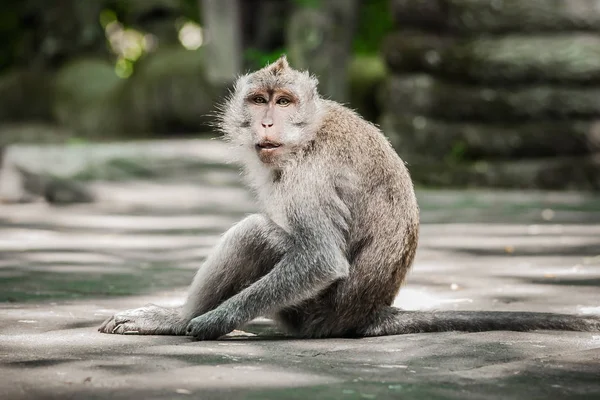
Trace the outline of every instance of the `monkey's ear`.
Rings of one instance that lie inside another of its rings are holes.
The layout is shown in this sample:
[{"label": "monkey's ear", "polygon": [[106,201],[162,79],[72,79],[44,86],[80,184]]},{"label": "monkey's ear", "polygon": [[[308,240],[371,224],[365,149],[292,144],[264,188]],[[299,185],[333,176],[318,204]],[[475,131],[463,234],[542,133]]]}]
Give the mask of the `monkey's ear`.
[{"label": "monkey's ear", "polygon": [[285,54],[284,54],[280,56],[281,57],[268,67],[268,68],[272,74],[277,75],[289,68],[289,64],[287,60],[287,58]]}]

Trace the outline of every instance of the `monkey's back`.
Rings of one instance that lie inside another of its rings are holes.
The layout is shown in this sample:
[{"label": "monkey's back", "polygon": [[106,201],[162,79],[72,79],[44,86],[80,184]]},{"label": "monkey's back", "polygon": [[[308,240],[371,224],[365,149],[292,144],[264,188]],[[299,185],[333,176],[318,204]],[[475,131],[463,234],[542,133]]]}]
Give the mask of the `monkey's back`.
[{"label": "monkey's back", "polygon": [[[351,110],[335,102],[326,101],[327,112],[316,141],[323,147],[316,149],[321,157],[325,157],[335,172],[331,178],[339,195],[350,211],[351,218],[348,222],[348,244],[346,252],[350,266],[349,276],[335,283],[317,298],[309,301],[299,310],[291,312],[290,317],[304,320],[297,326],[307,336],[321,336],[345,334],[355,326],[362,324],[375,310],[392,303],[413,261],[418,241],[419,213],[412,182],[406,167],[380,130]],[[324,318],[328,320],[328,324],[318,324]],[[327,331],[321,331],[319,325],[327,326]]]}]

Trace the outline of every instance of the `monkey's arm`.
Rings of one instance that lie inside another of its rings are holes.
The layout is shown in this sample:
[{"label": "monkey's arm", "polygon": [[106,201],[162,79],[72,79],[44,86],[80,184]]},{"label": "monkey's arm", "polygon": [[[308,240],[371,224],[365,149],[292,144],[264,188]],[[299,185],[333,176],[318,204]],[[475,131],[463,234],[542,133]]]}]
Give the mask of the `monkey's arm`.
[{"label": "monkey's arm", "polygon": [[[271,271],[248,287],[224,302],[215,309],[193,319],[188,325],[187,334],[202,340],[215,339],[259,316],[268,314],[283,308],[300,302],[312,296],[336,280],[348,275],[349,265],[343,249],[345,248],[345,220],[339,202],[313,207],[299,205],[298,212],[290,212],[291,233],[287,239],[287,249],[283,256]],[[339,212],[331,212],[334,208]]]}]

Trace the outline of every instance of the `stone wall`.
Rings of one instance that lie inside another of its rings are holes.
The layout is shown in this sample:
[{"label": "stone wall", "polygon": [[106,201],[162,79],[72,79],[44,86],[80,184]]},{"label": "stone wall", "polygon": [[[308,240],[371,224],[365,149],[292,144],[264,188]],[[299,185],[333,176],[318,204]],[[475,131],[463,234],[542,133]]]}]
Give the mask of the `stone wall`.
[{"label": "stone wall", "polygon": [[391,5],[397,29],[383,44],[383,54],[391,74],[379,96],[384,112],[380,122],[396,149],[409,164],[416,181],[436,185],[489,185],[507,187],[530,187],[556,189],[600,189],[600,0],[430,0],[426,1],[392,0]]}]

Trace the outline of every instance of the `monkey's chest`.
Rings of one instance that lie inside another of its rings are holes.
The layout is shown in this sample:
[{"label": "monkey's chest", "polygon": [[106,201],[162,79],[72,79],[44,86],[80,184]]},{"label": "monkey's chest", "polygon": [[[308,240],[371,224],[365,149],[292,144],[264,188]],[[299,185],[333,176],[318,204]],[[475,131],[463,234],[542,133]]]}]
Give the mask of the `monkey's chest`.
[{"label": "monkey's chest", "polygon": [[265,193],[265,196],[260,196],[259,200],[262,211],[262,213],[266,215],[276,224],[285,230],[289,232],[289,219],[286,210],[287,208],[282,194],[277,191],[271,191],[269,194]]},{"label": "monkey's chest", "polygon": [[284,212],[279,212],[276,210],[269,210],[271,211],[267,214],[271,219],[274,223],[282,228],[286,231],[289,232],[289,225],[288,220]]}]

